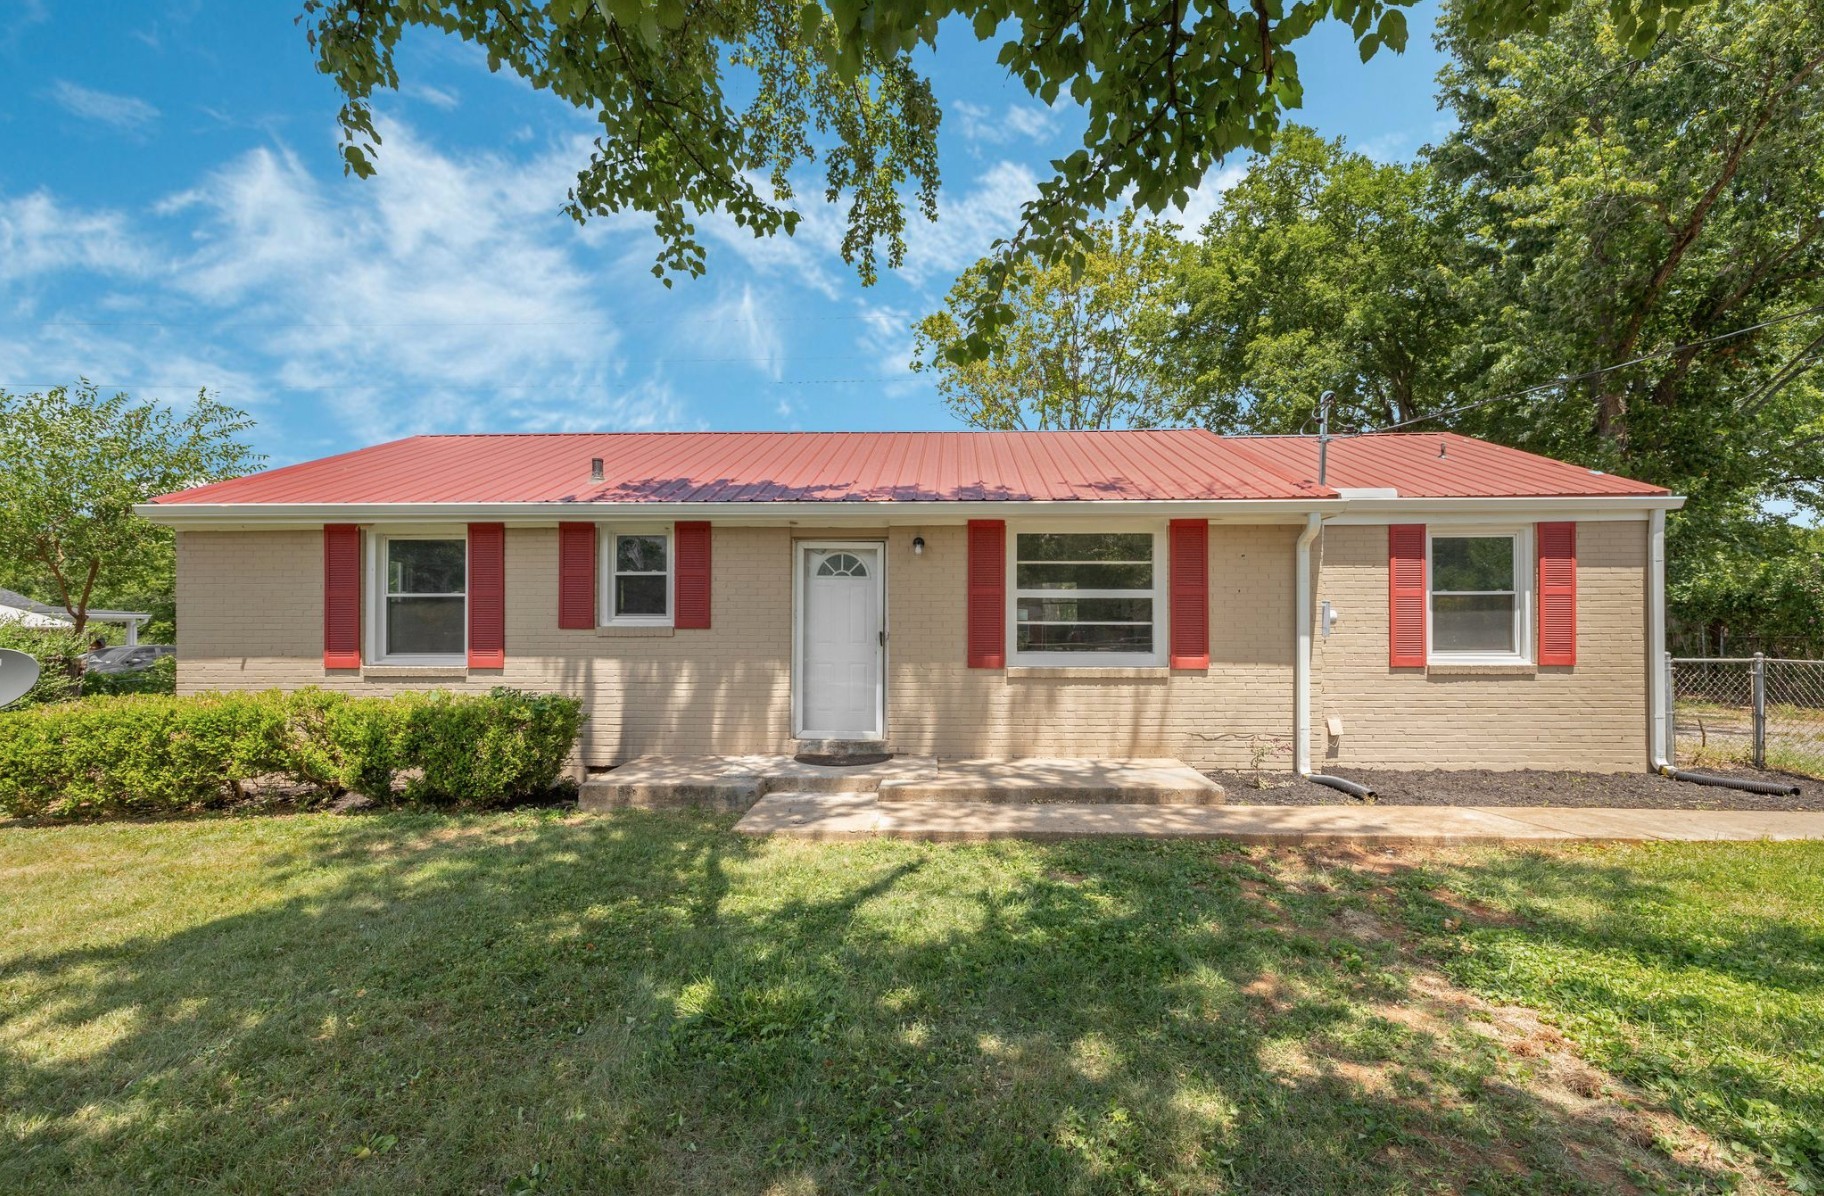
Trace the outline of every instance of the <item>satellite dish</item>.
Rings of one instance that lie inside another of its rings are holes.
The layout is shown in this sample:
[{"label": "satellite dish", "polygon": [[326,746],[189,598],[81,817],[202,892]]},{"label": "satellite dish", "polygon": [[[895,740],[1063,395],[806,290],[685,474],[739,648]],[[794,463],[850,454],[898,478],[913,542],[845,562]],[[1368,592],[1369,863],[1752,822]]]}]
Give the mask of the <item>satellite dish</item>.
[{"label": "satellite dish", "polygon": [[0,707],[4,707],[19,699],[32,689],[37,682],[40,672],[38,662],[29,654],[14,650],[0,649]]}]

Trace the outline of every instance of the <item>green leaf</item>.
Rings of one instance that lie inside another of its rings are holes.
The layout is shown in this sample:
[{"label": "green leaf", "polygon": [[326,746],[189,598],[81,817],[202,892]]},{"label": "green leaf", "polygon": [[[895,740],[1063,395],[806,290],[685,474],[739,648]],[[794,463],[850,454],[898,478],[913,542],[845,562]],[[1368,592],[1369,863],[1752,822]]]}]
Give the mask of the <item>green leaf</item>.
[{"label": "green leaf", "polygon": [[1405,13],[1397,9],[1390,9],[1382,17],[1377,31],[1380,41],[1396,52],[1404,52],[1407,43],[1408,29]]}]

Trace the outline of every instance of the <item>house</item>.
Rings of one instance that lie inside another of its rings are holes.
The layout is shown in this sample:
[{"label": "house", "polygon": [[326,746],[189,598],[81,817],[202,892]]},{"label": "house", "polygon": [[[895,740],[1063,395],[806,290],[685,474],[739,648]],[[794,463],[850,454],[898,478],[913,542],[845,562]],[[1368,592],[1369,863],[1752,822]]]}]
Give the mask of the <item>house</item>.
[{"label": "house", "polygon": [[378,694],[410,687],[517,687],[575,693],[587,704],[582,761],[600,767],[638,756],[789,752],[808,740],[860,740],[937,757],[1174,756],[1201,767],[1436,767],[1638,769],[1661,757],[1664,516],[1683,500],[1656,487],[1449,433],[1332,438],[1322,471],[1314,438],[1225,438],[1197,430],[1068,432],[670,433],[421,436],[164,496],[139,510],[177,530],[180,691],[318,685]]},{"label": "house", "polygon": [[[36,629],[69,629],[75,625],[64,609],[39,602],[14,591],[0,588],[0,623],[17,622],[26,627]],[[105,610],[89,610],[88,621],[92,623],[123,624],[126,630],[125,645],[137,645],[139,628],[152,617],[149,612]]]}]

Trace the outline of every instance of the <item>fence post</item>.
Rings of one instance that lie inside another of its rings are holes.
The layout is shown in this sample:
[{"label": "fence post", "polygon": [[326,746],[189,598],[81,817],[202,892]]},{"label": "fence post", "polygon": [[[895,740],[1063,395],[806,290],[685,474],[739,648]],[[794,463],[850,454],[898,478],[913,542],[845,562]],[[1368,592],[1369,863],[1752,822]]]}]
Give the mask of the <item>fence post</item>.
[{"label": "fence post", "polygon": [[1664,698],[1663,728],[1664,742],[1664,760],[1669,766],[1676,767],[1677,763],[1674,667],[1674,658],[1669,650],[1663,654],[1663,671],[1662,682]]},{"label": "fence post", "polygon": [[1753,657],[1751,677],[1752,681],[1752,736],[1753,764],[1758,770],[1765,767],[1766,709],[1765,656],[1758,651]]}]

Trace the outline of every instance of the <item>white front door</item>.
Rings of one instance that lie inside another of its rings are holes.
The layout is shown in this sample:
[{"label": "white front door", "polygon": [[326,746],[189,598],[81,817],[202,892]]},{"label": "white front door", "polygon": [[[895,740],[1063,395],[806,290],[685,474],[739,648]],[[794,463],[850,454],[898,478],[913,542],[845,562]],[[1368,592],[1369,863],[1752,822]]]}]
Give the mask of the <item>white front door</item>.
[{"label": "white front door", "polygon": [[799,545],[798,735],[805,738],[874,739],[884,735],[884,623],[883,554],[880,544],[812,544]]}]

